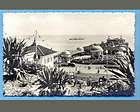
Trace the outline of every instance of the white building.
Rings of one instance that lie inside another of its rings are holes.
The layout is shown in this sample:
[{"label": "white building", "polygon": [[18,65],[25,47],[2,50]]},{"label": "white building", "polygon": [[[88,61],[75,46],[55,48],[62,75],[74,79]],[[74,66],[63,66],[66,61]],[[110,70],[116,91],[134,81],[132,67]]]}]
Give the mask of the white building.
[{"label": "white building", "polygon": [[54,63],[56,58],[55,58],[57,54],[57,52],[51,49],[44,47],[40,45],[36,45],[35,41],[33,44],[29,46],[24,49],[24,55],[23,53],[24,57],[24,60],[31,63],[35,63],[39,64],[44,65],[50,68],[50,67],[54,67]]}]

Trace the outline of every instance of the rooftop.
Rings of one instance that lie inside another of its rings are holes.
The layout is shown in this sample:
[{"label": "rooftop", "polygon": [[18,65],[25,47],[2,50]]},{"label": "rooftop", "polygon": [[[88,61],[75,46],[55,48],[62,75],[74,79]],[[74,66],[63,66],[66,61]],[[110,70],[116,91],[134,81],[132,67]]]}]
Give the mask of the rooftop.
[{"label": "rooftop", "polygon": [[57,52],[53,50],[40,45],[35,46],[37,45],[34,43],[32,45],[25,47],[23,54],[23,55],[34,52],[38,52],[36,53],[41,56],[49,55]]}]

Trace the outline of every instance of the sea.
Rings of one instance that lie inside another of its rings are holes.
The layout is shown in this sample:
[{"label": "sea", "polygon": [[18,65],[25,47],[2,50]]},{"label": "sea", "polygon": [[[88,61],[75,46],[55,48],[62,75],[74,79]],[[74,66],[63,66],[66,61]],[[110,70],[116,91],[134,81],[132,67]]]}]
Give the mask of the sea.
[{"label": "sea", "polygon": [[[79,48],[90,45],[91,44],[97,43],[97,44],[102,42],[106,42],[106,41],[108,37],[108,35],[39,35],[38,37],[37,35],[36,42],[37,44],[54,50],[57,51],[61,52],[67,50],[76,50],[74,49]],[[128,41],[129,46],[133,51],[134,49],[134,36],[130,35],[110,35],[109,37],[113,39],[114,38],[119,38],[121,37],[126,40],[127,43]],[[26,41],[27,45],[31,45],[32,44],[34,40],[34,36],[32,35],[21,35],[19,36],[19,35],[15,37],[18,38],[20,40],[24,39]],[[73,40],[73,38],[77,38],[80,40]]]}]

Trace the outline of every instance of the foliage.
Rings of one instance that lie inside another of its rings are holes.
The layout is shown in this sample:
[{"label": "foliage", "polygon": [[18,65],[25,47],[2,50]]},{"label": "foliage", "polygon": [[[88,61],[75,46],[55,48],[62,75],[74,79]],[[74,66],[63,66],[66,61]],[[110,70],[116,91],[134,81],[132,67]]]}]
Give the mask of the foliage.
[{"label": "foliage", "polygon": [[[10,77],[12,78],[8,80],[16,80],[17,72],[20,72],[24,70],[21,70],[22,60],[22,53],[25,46],[26,42],[23,41],[25,40],[19,41],[15,38],[7,37],[9,38],[4,38],[3,41],[4,42],[3,47],[3,52],[4,56],[3,54],[4,66],[4,70],[8,75],[12,75]],[[18,77],[24,77],[24,73],[22,74],[21,72],[21,76]]]},{"label": "foliage", "polygon": [[63,95],[64,93],[64,88],[65,84],[68,80],[68,77],[63,69],[61,70],[57,69],[59,68],[50,69],[46,67],[47,68],[43,68],[43,70],[39,71],[39,76],[40,78],[38,80],[40,85],[38,89],[42,90],[40,91],[40,95],[47,95],[52,96],[57,95],[55,96],[59,95]]},{"label": "foliage", "polygon": [[118,89],[117,93],[120,95],[133,95],[134,93],[134,88],[135,90],[134,83],[134,55],[131,49],[129,48],[128,47],[126,54],[120,56],[116,56],[115,60],[114,58],[113,61],[116,65],[119,65],[118,69],[110,69],[108,70],[114,74],[112,78],[110,78],[110,80],[114,80],[118,81],[115,83],[116,85],[114,86],[118,86],[120,83],[117,82],[120,81],[124,89],[126,87],[124,87],[125,85],[123,84],[127,84],[129,87],[128,86],[127,90],[122,89],[118,88],[116,89]]}]

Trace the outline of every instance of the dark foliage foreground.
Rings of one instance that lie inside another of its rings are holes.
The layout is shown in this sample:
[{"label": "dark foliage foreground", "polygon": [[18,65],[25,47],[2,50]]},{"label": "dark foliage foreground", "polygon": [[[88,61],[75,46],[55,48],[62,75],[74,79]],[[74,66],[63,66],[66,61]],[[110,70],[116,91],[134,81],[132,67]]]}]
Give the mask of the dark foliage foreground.
[{"label": "dark foliage foreground", "polygon": [[[81,79],[75,76],[71,77],[63,70],[58,67],[54,68],[49,68],[39,65],[35,64],[30,64],[23,62],[23,60],[22,53],[25,46],[25,44],[24,40],[19,42],[18,42],[15,37],[14,39],[10,38],[6,38],[5,40],[4,38],[4,48],[3,46],[4,54],[3,58],[4,60],[4,82],[5,90],[4,95],[6,96],[9,91],[8,97],[9,96],[133,96],[135,92],[134,78],[134,53],[130,50],[132,49],[128,48],[124,55],[117,55],[109,62],[114,64],[120,66],[116,68],[115,69],[107,66],[105,66],[108,70],[114,74],[113,76],[108,79],[107,79],[103,77],[99,78],[100,79],[96,81],[90,77],[86,79]],[[33,90],[32,90],[34,86],[37,87]],[[10,91],[14,92],[10,94]]]}]

